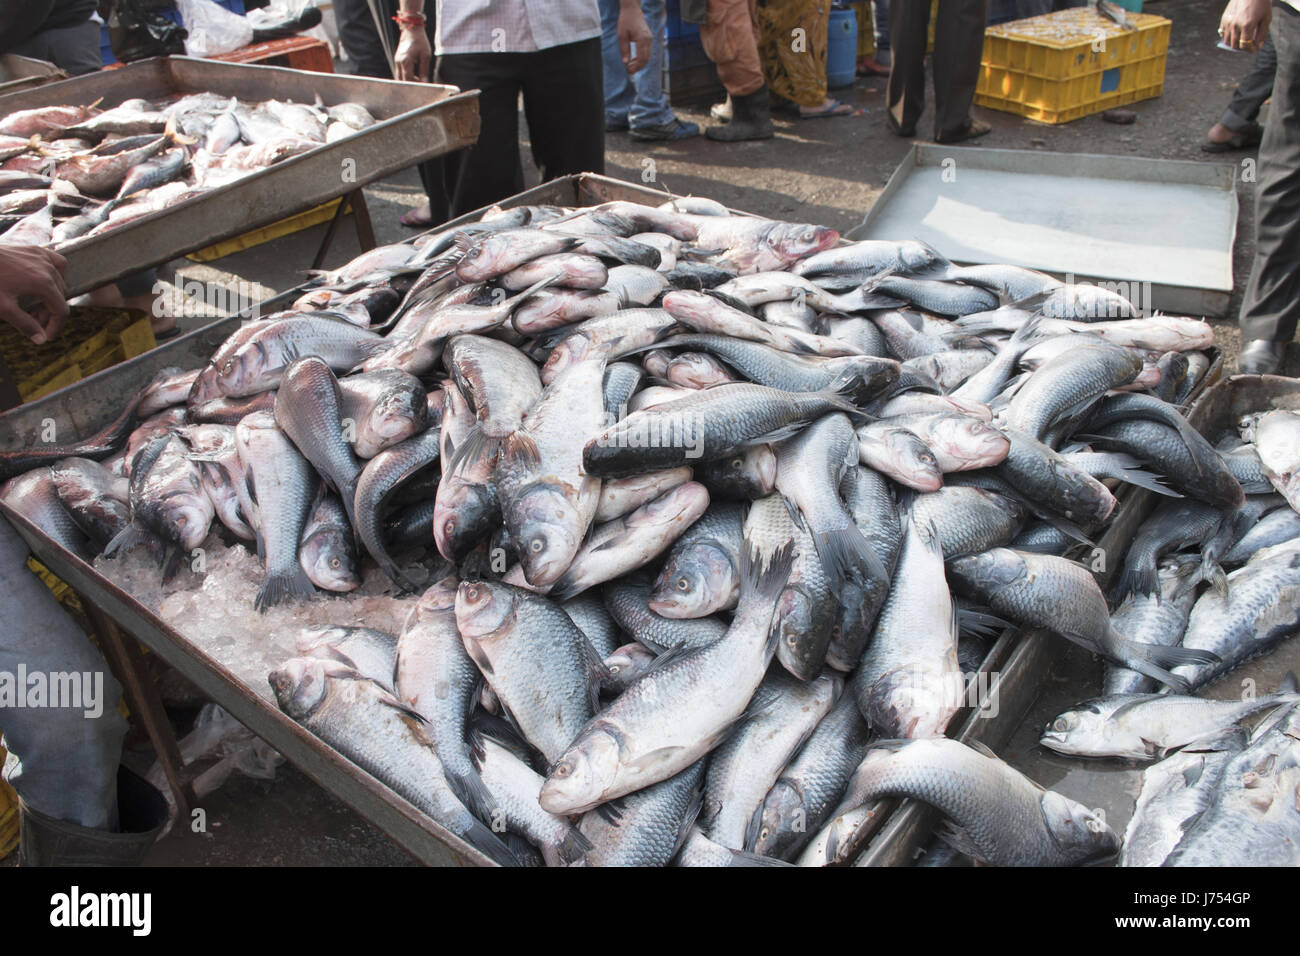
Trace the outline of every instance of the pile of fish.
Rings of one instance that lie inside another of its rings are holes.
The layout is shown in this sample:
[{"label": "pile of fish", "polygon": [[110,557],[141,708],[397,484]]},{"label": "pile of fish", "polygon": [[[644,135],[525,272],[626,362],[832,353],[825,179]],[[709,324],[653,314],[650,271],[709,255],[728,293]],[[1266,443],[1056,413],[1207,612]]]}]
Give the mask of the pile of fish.
[{"label": "pile of fish", "polygon": [[0,235],[4,242],[60,246],[84,236],[96,236],[324,144],[349,136],[376,123],[375,117],[360,104],[314,105],[275,100],[253,103],[204,91],[158,102],[133,98],[105,111],[92,106],[50,106],[18,111],[0,119]]},{"label": "pile of fish", "polygon": [[[1061,754],[1154,763],[1143,772],[1140,797],[1124,843],[1123,865],[1300,865],[1300,693],[1291,674],[1275,694],[1219,700],[1182,694],[1160,694],[1151,678],[1123,667],[1107,667],[1101,697],[1081,703],[1053,720],[1042,735],[1041,744]],[[1158,506],[1135,534],[1113,593],[1112,628],[1143,644],[1186,648],[1213,654],[1217,660],[1174,668],[1188,691],[1200,690],[1249,660],[1269,652],[1300,629],[1300,523],[1296,479],[1300,471],[1300,413],[1282,409],[1247,414],[1216,442],[1217,453],[1246,493],[1241,504],[1231,508],[1195,499],[1171,500]]]},{"label": "pile of fish", "polygon": [[828,229],[734,215],[706,199],[650,206],[618,201],[581,209],[535,206],[489,210],[480,220],[375,250],[316,278],[290,310],[240,325],[201,369],[163,372],[108,428],[81,443],[0,453],[0,473],[18,474],[3,497],[82,552],[150,547],[169,574],[213,533],[248,541],[265,564],[259,608],[350,591],[367,561],[413,597],[400,634],[359,627],[309,631],[269,679],[282,710],[498,863],[815,866],[849,861],[872,829],[882,797],[913,797],[942,809],[962,850],[991,863],[1060,866],[1114,857],[1120,838],[1091,810],[1030,780],[991,754],[944,737],[996,635],[1007,623],[1041,628],[1153,681],[1186,692],[1184,669],[1219,665],[1216,652],[1144,642],[1117,626],[1093,574],[1063,554],[1098,537],[1114,511],[1119,483],[1141,485],[1179,502],[1239,509],[1245,497],[1231,468],[1179,413],[1210,365],[1211,328],[1197,319],[1141,315],[1121,295],[1011,266],[958,267],[918,241],[843,243]]}]

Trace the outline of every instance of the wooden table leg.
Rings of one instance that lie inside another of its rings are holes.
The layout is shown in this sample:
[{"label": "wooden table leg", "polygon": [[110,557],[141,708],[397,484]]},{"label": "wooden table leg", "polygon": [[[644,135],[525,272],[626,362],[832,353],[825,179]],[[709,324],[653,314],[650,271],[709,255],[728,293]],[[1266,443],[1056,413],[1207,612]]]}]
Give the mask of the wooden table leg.
[{"label": "wooden table leg", "polygon": [[328,225],[320,246],[311,267],[314,271],[321,268],[334,239],[340,222],[348,205],[347,196],[343,196],[340,200]]},{"label": "wooden table leg", "polygon": [[364,252],[375,248],[376,240],[362,188],[358,189],[348,195],[347,200],[351,207],[354,216],[357,235],[360,248]]},{"label": "wooden table leg", "polygon": [[160,695],[145,671],[143,656],[134,638],[123,634],[114,621],[98,607],[82,597],[81,602],[96,632],[111,669],[123,687],[129,707],[142,721],[169,783],[181,817],[187,817],[197,801],[191,785],[183,779],[182,769],[184,765],[174,733],[164,711]]}]

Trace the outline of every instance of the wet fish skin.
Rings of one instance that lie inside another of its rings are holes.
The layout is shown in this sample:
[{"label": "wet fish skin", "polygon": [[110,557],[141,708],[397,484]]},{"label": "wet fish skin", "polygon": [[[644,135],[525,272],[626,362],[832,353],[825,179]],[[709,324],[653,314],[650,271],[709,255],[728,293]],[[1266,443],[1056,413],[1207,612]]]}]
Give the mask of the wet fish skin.
[{"label": "wet fish skin", "polygon": [[742,713],[762,679],[775,649],[770,636],[773,605],[789,573],[791,555],[781,551],[766,568],[754,567],[747,551],[742,566],[742,597],[726,635],[710,644],[666,655],[606,707],[581,732],[550,771],[539,800],[544,808],[555,813],[585,812],[598,805],[666,779],[683,771],[718,744]]},{"label": "wet fish skin", "polygon": [[361,585],[354,534],[341,500],[333,494],[323,493],[304,528],[299,550],[299,563],[313,585],[320,589],[335,592],[351,592]]},{"label": "wet fish skin", "polygon": [[658,614],[670,618],[697,618],[735,607],[740,591],[739,569],[741,552],[744,545],[742,511],[738,505],[715,505],[693,524],[675,543],[663,568],[654,584],[649,608]]},{"label": "wet fish skin", "polygon": [[1235,542],[1227,553],[1223,556],[1222,563],[1226,566],[1242,566],[1261,549],[1300,538],[1300,515],[1288,508],[1281,508],[1273,511],[1258,519],[1248,532]]},{"label": "wet fish skin", "polygon": [[90,544],[72,514],[59,498],[50,469],[37,467],[9,480],[0,487],[0,500],[33,523],[65,549],[86,559],[92,556]]},{"label": "wet fish skin", "polygon": [[604,658],[603,663],[609,675],[602,686],[602,693],[616,695],[620,693],[652,665],[657,656],[654,652],[644,645],[634,641],[617,649],[611,654]]},{"label": "wet fish skin", "polygon": [[340,411],[343,421],[351,423],[352,449],[359,458],[370,459],[383,450],[421,431],[431,423],[427,405],[429,393],[416,377],[401,371],[391,369],[345,376],[338,380],[341,401]]},{"label": "wet fish skin", "polygon": [[625,639],[618,625],[608,612],[601,597],[594,594],[586,594],[561,602],[561,607],[587,638],[598,655],[603,659],[616,651]]},{"label": "wet fish skin", "polygon": [[1130,419],[1095,429],[1095,445],[1125,452],[1147,463],[1151,470],[1163,476],[1167,484],[1189,497],[1225,510],[1239,508],[1244,501],[1244,491],[1214,452],[1203,458],[1196,456],[1190,451],[1183,437],[1173,428],[1148,420]]},{"label": "wet fish skin", "polygon": [[465,649],[528,740],[551,763],[557,762],[595,712],[600,685],[605,676],[603,665],[583,633],[557,604],[542,596],[500,582],[461,581],[455,603],[455,617]]},{"label": "wet fish skin", "polygon": [[877,423],[857,428],[859,460],[861,464],[888,476],[906,487],[925,492],[936,491],[943,485],[943,473],[931,448],[918,436],[906,428]]},{"label": "wet fish skin", "polygon": [[863,807],[884,796],[909,797],[935,806],[961,828],[960,850],[984,862],[1006,866],[1049,866],[1082,865],[1114,857],[1120,849],[1120,838],[1101,818],[1079,803],[1055,791],[1045,790],[989,752],[982,752],[944,737],[876,745],[867,755],[851,781],[842,807]]},{"label": "wet fish skin", "polygon": [[[1195,598],[1197,575],[1201,562],[1196,556],[1175,555],[1161,562],[1157,572],[1157,590],[1151,595],[1128,594],[1112,614],[1112,629],[1138,642],[1171,646],[1181,643]],[[1151,692],[1157,689],[1156,681],[1137,672],[1108,663],[1105,667],[1102,689],[1103,696]]]},{"label": "wet fish skin", "polygon": [[393,691],[398,640],[395,635],[373,628],[361,626],[326,626],[307,626],[295,636],[295,651],[300,656],[339,663],[357,672],[360,676],[376,682],[389,692]]},{"label": "wet fish skin", "polygon": [[[77,526],[90,540],[95,547],[101,550],[130,523],[130,513],[127,501],[129,493],[127,481],[112,475],[104,465],[87,459],[73,457],[53,464],[49,469],[49,476],[59,500]],[[15,490],[11,501],[19,501],[22,496]],[[66,534],[59,534],[60,540],[70,540]],[[40,527],[46,526],[39,520]]]},{"label": "wet fish skin", "polygon": [[851,694],[842,694],[825,715],[766,795],[755,822],[747,835],[746,850],[786,861],[794,858],[824,823],[828,814],[837,806],[851,775],[869,751],[870,732]]},{"label": "wet fish skin", "polygon": [[577,244],[576,240],[530,227],[520,227],[481,234],[472,238],[466,238],[462,247],[464,251],[456,268],[457,276],[464,282],[477,282],[503,275],[536,258],[571,251]]},{"label": "wet fish skin", "polygon": [[1218,735],[1231,726],[1251,716],[1279,706],[1292,706],[1300,701],[1293,678],[1284,683],[1277,693],[1244,700],[1214,700],[1178,694],[1137,694],[1106,697],[1084,702],[1060,715],[1048,724],[1039,742],[1056,752],[1079,756],[1102,757],[1122,757],[1139,761],[1158,759],[1188,744]]},{"label": "wet fish skin", "polygon": [[1120,601],[1132,594],[1143,596],[1155,594],[1159,591],[1157,568],[1159,560],[1167,554],[1207,542],[1216,534],[1225,518],[1224,513],[1217,508],[1195,501],[1174,500],[1161,503],[1138,529],[1125,555],[1123,567],[1114,587],[1114,593]]},{"label": "wet fish skin", "polygon": [[791,865],[782,861],[720,846],[707,838],[698,827],[692,827],[674,861],[674,865],[682,867],[735,867],[758,866],[786,866]]},{"label": "wet fish skin", "polygon": [[[493,477],[497,462],[496,450],[482,442],[477,455],[461,454],[459,468],[442,467],[433,515],[433,532],[439,553],[449,561],[459,562],[500,524],[500,503]],[[444,384],[441,435],[441,459],[449,462],[477,422],[475,416],[454,380]]]},{"label": "wet fish skin", "polygon": [[932,523],[937,530],[945,560],[1008,545],[1023,524],[1025,513],[1023,507],[1015,500],[986,489],[950,485],[932,493],[915,496],[912,513],[923,523]]},{"label": "wet fish skin", "polygon": [[287,367],[278,389],[275,404],[275,418],[278,425],[341,498],[350,525],[356,526],[355,505],[357,483],[363,469],[344,435],[340,386],[326,362],[308,355]]},{"label": "wet fish skin", "polygon": [[760,443],[734,455],[696,464],[693,470],[693,477],[706,487],[714,500],[755,500],[769,494],[774,490],[777,467],[776,456],[770,445]]},{"label": "wet fish skin", "polygon": [[691,468],[680,468],[619,479],[610,479],[602,483],[599,501],[594,518],[595,522],[606,522],[630,513],[670,490],[691,480]]},{"label": "wet fish skin", "polygon": [[902,529],[897,505],[888,480],[865,465],[846,471],[839,490],[853,519],[880,559],[890,577],[874,580],[865,588],[852,583],[846,585],[838,596],[839,612],[825,656],[827,665],[846,673],[856,667],[871,636],[877,616],[887,597],[902,542]]},{"label": "wet fish skin", "polygon": [[246,397],[278,387],[282,376],[299,356],[312,356],[324,362],[335,372],[347,372],[370,356],[391,346],[381,337],[324,312],[287,319],[273,320],[254,329],[217,368],[216,382],[221,395],[233,398]]},{"label": "wet fish skin", "polygon": [[1141,359],[1130,351],[1115,346],[1098,344],[1079,346],[1052,359],[1036,370],[1011,400],[1006,412],[1006,425],[1041,441],[1051,425],[1063,416],[1091,403],[1112,389],[1119,388],[1132,382],[1142,368]]},{"label": "wet fish skin", "polygon": [[367,462],[356,482],[353,512],[355,529],[362,546],[396,584],[407,590],[416,590],[414,586],[385,547],[381,517],[383,505],[396,488],[409,478],[437,460],[439,456],[440,429],[428,429],[381,452]]},{"label": "wet fish skin", "polygon": [[1117,505],[1115,497],[1101,482],[1070,464],[1068,460],[1044,444],[1013,429],[1005,429],[1010,445],[1006,459],[993,469],[993,473],[1003,479],[1025,498],[1047,513],[1056,514],[1077,522],[1105,521]]},{"label": "wet fish skin", "polygon": [[773,669],[754,693],[745,718],[735,732],[709,756],[700,824],[711,840],[731,849],[745,850],[765,797],[789,759],[807,739],[842,691],[843,681],[839,676],[827,675],[805,682]]},{"label": "wet fish skin", "polygon": [[604,590],[604,603],[613,618],[623,630],[636,636],[637,640],[658,653],[662,653],[679,646],[694,647],[710,644],[726,634],[728,626],[718,617],[683,618],[679,619],[662,616],[650,608],[651,588],[646,585],[614,582]]},{"label": "wet fish skin", "polygon": [[295,658],[267,676],[281,710],[371,774],[380,779],[444,827],[499,863],[512,866],[516,857],[485,824],[475,818],[446,785],[441,764],[420,720],[388,692],[342,665],[330,666],[318,660]]},{"label": "wet fish skin", "polygon": [[601,805],[584,813],[579,823],[579,830],[592,846],[584,861],[587,866],[666,866],[678,852],[699,811],[700,791],[705,761],[700,760],[671,777]]}]

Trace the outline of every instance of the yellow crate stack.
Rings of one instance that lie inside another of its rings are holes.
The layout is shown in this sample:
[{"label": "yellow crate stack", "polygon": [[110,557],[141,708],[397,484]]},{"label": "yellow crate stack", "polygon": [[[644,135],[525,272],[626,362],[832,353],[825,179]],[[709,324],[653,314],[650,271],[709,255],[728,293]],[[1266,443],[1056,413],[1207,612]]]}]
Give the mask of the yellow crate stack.
[{"label": "yellow crate stack", "polygon": [[999,25],[986,30],[975,103],[1055,125],[1105,110],[1161,95],[1172,22],[1151,14],[1128,13],[1134,29],[1126,30],[1091,9],[1078,8]]}]

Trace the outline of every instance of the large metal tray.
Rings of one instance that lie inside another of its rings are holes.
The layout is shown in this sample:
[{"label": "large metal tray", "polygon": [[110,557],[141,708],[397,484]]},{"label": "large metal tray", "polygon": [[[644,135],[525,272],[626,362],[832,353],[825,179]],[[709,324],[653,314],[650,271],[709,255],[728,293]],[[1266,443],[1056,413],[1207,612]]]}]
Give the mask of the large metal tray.
[{"label": "large metal tray", "polygon": [[476,92],[438,84],[409,83],[257,65],[233,64],[188,57],[160,57],[7,95],[0,96],[0,117],[19,110],[58,104],[99,104],[106,109],[136,96],[148,99],[205,91],[257,101],[274,98],[313,103],[317,96],[328,106],[351,100],[365,106],[381,122],[352,136],[320,147],[98,236],[69,242],[58,250],[68,258],[67,283],[72,296],[331,200],[421,161],[471,145],[480,131]]},{"label": "large metal tray", "polygon": [[1140,308],[1196,315],[1221,315],[1226,310],[1233,285],[1232,258],[1238,209],[1234,165],[1128,157],[916,144],[906,156],[851,238],[914,238],[926,241],[955,262],[1016,264],[1079,280],[1117,283]]},{"label": "large metal tray", "polygon": [[[0,508],[42,562],[202,689],[204,693],[273,746],[304,773],[376,825],[419,860],[429,864],[461,863],[489,865],[489,860],[419,812],[412,805],[292,721],[190,641],[80,559],[61,548],[40,530],[0,501]],[[111,416],[105,409],[118,409],[164,366],[198,367],[243,318],[237,315],[180,337],[152,351],[0,415],[0,449],[36,441],[47,421],[53,420],[60,436],[90,434]],[[980,668],[990,678],[988,701],[996,701],[997,713],[966,710],[953,719],[954,736],[1000,749],[1037,697],[1058,648],[1055,638],[1011,628],[999,637]],[[908,865],[929,837],[936,817],[928,808],[913,801],[884,801],[859,835],[859,865]],[[589,173],[555,180],[519,194],[501,204],[507,206],[550,203],[585,206],[612,200],[659,202],[670,196],[662,191]],[[1133,496],[1124,497],[1102,545],[1119,554],[1137,526]],[[264,313],[297,296],[296,288],[258,306]],[[1201,387],[1217,378],[1222,362],[1217,356]],[[470,222],[481,216],[481,209],[454,222]]]}]

